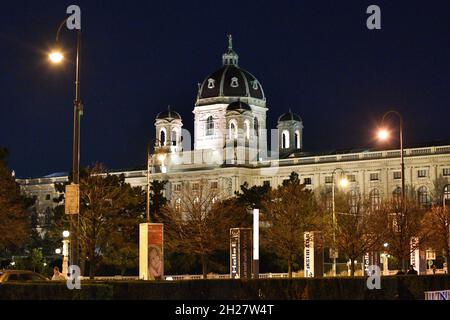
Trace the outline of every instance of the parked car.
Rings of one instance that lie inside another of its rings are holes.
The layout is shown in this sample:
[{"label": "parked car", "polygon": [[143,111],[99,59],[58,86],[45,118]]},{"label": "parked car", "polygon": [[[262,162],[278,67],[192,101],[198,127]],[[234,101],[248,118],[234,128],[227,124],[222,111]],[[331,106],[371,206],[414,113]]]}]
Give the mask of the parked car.
[{"label": "parked car", "polygon": [[32,271],[24,270],[3,270],[0,275],[0,283],[13,282],[17,281],[19,282],[24,281],[28,282],[35,281],[48,281],[50,280],[46,277],[42,275]]}]

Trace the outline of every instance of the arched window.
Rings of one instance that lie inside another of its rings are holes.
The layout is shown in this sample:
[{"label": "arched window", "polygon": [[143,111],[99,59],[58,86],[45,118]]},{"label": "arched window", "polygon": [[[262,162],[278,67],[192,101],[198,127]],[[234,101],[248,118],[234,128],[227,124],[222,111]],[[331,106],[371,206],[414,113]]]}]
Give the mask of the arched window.
[{"label": "arched window", "polygon": [[254,126],[255,136],[259,136],[259,123],[257,118],[255,116],[254,121]]},{"label": "arched window", "polygon": [[374,189],[370,192],[369,196],[371,208],[373,210],[378,210],[380,207],[380,203],[381,199],[380,197],[380,193],[378,189]]},{"label": "arched window", "polygon": [[443,196],[444,202],[446,206],[449,205],[450,205],[450,185],[446,185],[443,190]]},{"label": "arched window", "polygon": [[214,133],[214,121],[212,116],[210,116],[207,118],[206,125],[206,135],[213,135]]},{"label": "arched window", "polygon": [[245,120],[244,122],[245,134],[246,139],[250,139],[250,124],[249,120]]},{"label": "arched window", "polygon": [[237,139],[237,124],[235,120],[231,120],[229,124],[229,133],[230,139]]},{"label": "arched window", "polygon": [[427,187],[423,186],[419,188],[417,192],[418,199],[418,203],[422,206],[429,206],[431,202],[430,198],[428,194],[428,190]]},{"label": "arched window", "polygon": [[161,147],[166,145],[166,129],[164,128],[163,127],[160,131],[160,145]]},{"label": "arched window", "polygon": [[394,201],[396,202],[400,202],[401,200],[401,196],[402,192],[401,187],[396,187],[393,192],[392,194],[393,198]]},{"label": "arched window", "polygon": [[285,149],[289,148],[290,143],[289,140],[289,132],[286,130],[285,129],[282,133],[282,148]]},{"label": "arched window", "polygon": [[173,130],[171,134],[172,145],[175,146],[177,145],[177,134],[175,130]]},{"label": "arched window", "polygon": [[295,146],[296,149],[300,149],[301,148],[300,141],[300,134],[299,130],[296,130],[294,134]]},{"label": "arched window", "polygon": [[350,213],[352,213],[356,214],[358,210],[358,208],[360,201],[360,197],[359,190],[356,188],[350,190],[350,197],[349,201],[350,207]]}]

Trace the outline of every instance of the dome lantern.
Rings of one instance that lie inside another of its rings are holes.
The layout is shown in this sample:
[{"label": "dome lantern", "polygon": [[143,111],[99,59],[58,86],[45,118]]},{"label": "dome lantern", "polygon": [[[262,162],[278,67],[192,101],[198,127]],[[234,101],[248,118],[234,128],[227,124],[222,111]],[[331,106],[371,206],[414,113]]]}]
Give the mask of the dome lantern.
[{"label": "dome lantern", "polygon": [[237,66],[238,64],[238,59],[239,57],[237,53],[233,50],[232,40],[232,36],[230,33],[228,36],[228,48],[226,52],[224,53],[222,57],[223,63],[224,66],[229,65],[233,65]]}]

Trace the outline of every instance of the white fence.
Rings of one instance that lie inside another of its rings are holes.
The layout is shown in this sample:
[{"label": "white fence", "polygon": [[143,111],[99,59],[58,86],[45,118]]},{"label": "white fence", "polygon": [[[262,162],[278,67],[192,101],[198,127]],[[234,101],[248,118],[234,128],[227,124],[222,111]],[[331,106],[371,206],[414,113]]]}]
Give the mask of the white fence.
[{"label": "white fence", "polygon": [[442,291],[425,291],[425,300],[450,300],[450,290],[444,290]]},{"label": "white fence", "polygon": [[[164,280],[196,280],[203,279],[203,275],[166,275]],[[101,276],[97,277],[94,277],[94,280],[104,281],[115,280],[137,280],[140,278],[137,276]],[[274,278],[287,278],[289,273],[264,273],[259,275],[259,279]],[[208,274],[206,279],[230,279],[230,274]],[[298,273],[293,273],[293,277],[303,277],[303,271]],[[89,280],[89,277],[81,277],[81,280]]]}]

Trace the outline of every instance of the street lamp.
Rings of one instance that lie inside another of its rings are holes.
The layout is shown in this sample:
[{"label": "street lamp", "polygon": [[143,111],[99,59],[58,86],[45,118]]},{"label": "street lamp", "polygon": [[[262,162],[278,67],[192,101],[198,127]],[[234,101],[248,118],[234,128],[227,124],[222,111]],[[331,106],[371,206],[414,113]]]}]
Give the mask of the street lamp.
[{"label": "street lamp", "polygon": [[[80,88],[80,67],[81,45],[81,29],[76,29],[77,33],[76,56],[75,79],[75,96],[74,105],[73,128],[73,157],[72,161],[73,183],[74,184],[79,186],[80,147],[80,119],[83,112],[83,107],[81,103]],[[71,260],[71,265],[78,265],[78,240],[77,238],[79,222],[79,211],[74,218],[71,214],[70,222],[70,226],[72,237],[72,242],[70,258]],[[59,26],[56,33],[56,49],[49,54],[49,58],[52,63],[57,64],[63,62],[64,56],[59,46],[59,34],[69,18],[66,18]],[[80,202],[78,198],[76,202]]]},{"label": "street lamp", "polygon": [[392,110],[387,112],[383,115],[381,123],[382,123],[382,127],[378,131],[377,135],[380,140],[385,141],[390,137],[390,133],[388,129],[384,127],[385,118],[389,115],[392,114],[396,115],[399,119],[399,138],[400,146],[401,168],[401,185],[402,183],[401,191],[402,205],[402,209],[405,199],[405,176],[404,172],[405,172],[404,162],[403,139],[403,117],[398,111]]},{"label": "street lamp", "polygon": [[49,58],[51,62],[57,64],[61,62],[62,62],[63,58],[64,58],[63,54],[59,51],[54,51],[50,53],[49,54]]},{"label": "street lamp", "polygon": [[[336,263],[338,255],[338,253],[336,247],[336,222],[335,201],[335,174],[338,170],[341,171],[341,175],[345,175],[345,171],[341,168],[337,168],[333,170],[332,175],[332,205],[333,233],[333,247],[332,254],[333,252],[332,260],[333,258],[332,272],[333,276],[336,276]],[[344,176],[345,177],[341,177],[339,181],[339,185],[343,188],[347,187],[349,183],[348,179]]]}]

